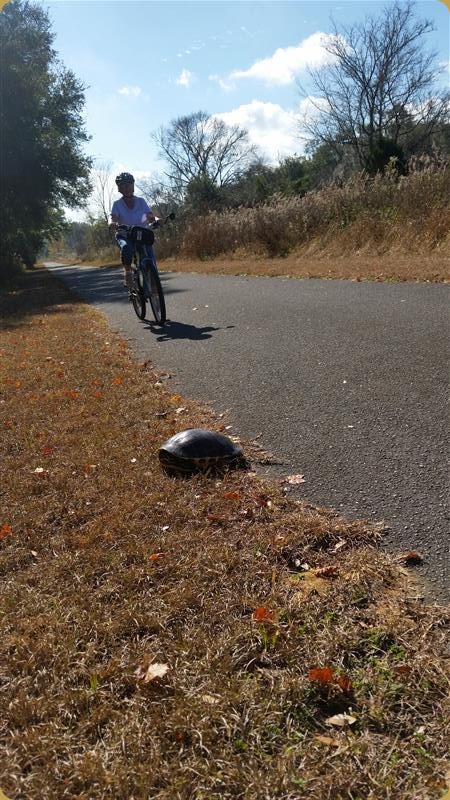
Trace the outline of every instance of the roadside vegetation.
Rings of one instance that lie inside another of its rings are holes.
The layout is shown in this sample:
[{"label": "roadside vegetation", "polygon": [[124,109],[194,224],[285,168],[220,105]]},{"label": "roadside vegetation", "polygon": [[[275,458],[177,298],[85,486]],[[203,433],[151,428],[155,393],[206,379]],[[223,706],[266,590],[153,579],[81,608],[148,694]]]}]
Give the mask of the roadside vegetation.
[{"label": "roadside vegetation", "polygon": [[[450,163],[447,157],[424,156],[411,161],[408,175],[399,177],[394,164],[374,176],[359,172],[343,183],[336,183],[302,195],[273,195],[265,204],[211,212],[196,218],[180,210],[177,221],[159,232],[156,246],[161,268],[165,270],[214,272],[227,274],[288,275],[306,277],[357,278],[443,281],[449,278],[450,224]],[[64,240],[54,244],[50,256],[99,265],[119,264],[117,247],[111,242],[106,221],[91,224],[72,223]]]},{"label": "roadside vegetation", "polygon": [[37,270],[0,295],[1,445],[0,571],[2,575],[0,657],[2,675],[0,785],[7,797],[46,798],[197,800],[300,798],[346,800],[438,800],[447,792],[450,678],[446,633],[449,611],[420,601],[420,589],[400,566],[418,557],[413,553],[399,559],[380,552],[381,526],[344,519],[334,512],[290,497],[288,479],[283,484],[264,481],[257,474],[259,451],[252,442],[242,443],[254,469],[218,477],[168,478],[156,458],[159,445],[175,431],[196,425],[232,433],[226,420],[171,392],[169,376],[157,374],[150,363],[135,364],[125,341],[109,330],[103,317],[77,301],[46,270]]}]

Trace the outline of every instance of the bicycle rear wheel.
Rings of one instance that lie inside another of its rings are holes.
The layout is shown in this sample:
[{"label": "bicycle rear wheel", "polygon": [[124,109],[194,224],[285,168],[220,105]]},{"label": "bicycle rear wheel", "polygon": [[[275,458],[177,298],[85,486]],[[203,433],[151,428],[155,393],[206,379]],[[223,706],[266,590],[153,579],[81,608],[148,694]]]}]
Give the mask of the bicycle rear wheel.
[{"label": "bicycle rear wheel", "polygon": [[155,264],[149,259],[145,259],[142,264],[142,268],[144,277],[145,296],[149,299],[155,321],[160,325],[164,325],[166,321],[166,309],[164,296],[159,275]]}]

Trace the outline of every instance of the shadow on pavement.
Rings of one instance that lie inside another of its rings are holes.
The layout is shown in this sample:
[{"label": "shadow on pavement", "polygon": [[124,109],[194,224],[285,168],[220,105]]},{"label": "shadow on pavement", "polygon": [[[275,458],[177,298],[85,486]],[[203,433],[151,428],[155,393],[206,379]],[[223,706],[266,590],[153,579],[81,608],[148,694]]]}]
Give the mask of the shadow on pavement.
[{"label": "shadow on pavement", "polygon": [[[145,320],[150,331],[157,336],[157,341],[161,342],[179,339],[189,339],[195,341],[202,341],[210,338],[213,331],[221,330],[223,328],[211,326],[197,327],[197,326],[175,321],[168,320],[163,329],[150,320]],[[235,326],[227,326],[227,328],[231,328]]]},{"label": "shadow on pavement", "polygon": [[[127,292],[123,285],[122,268],[76,268],[67,267],[58,269],[57,276],[69,285],[70,289],[89,302],[104,303],[124,302],[127,298]],[[185,290],[170,288],[169,283],[171,276],[161,272],[160,277],[164,294],[168,295],[180,292]]]}]

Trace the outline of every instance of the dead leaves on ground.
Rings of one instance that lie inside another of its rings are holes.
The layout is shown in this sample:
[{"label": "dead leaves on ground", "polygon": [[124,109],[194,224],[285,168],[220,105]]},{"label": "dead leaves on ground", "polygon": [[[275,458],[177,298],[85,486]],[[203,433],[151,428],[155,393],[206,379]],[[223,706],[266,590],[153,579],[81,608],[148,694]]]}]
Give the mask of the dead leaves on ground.
[{"label": "dead leaves on ground", "polygon": [[337,714],[330,717],[325,720],[326,724],[333,726],[339,727],[343,728],[351,726],[357,722],[357,718],[349,714],[345,713],[340,713],[342,714]]},{"label": "dead leaves on ground", "polygon": [[12,527],[7,523],[5,523],[1,526],[0,531],[0,540],[4,539],[7,536],[12,533]]},{"label": "dead leaves on ground", "polygon": [[295,474],[287,476],[286,481],[291,485],[298,485],[306,482],[306,481],[303,474]]},{"label": "dead leaves on ground", "polygon": [[264,606],[260,606],[255,609],[252,614],[252,618],[255,622],[264,623],[268,623],[266,622],[273,623],[275,620],[275,612]]},{"label": "dead leaves on ground", "polygon": [[335,671],[333,667],[321,667],[311,669],[308,674],[309,680],[318,684],[323,687],[339,686],[343,692],[348,693],[352,692],[352,681],[346,674],[335,674]]},{"label": "dead leaves on ground", "polygon": [[135,671],[135,675],[137,680],[146,684],[163,677],[167,672],[169,668],[167,664],[153,662],[149,664],[147,662],[143,662]]}]

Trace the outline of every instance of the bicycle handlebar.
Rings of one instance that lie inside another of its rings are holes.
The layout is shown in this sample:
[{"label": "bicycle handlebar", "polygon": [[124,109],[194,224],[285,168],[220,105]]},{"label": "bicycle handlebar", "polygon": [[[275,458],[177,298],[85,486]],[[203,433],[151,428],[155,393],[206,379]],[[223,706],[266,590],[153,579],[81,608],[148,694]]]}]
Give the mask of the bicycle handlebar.
[{"label": "bicycle handlebar", "polygon": [[142,228],[145,230],[152,229],[156,229],[166,224],[169,220],[173,220],[176,216],[174,212],[170,212],[165,218],[156,218],[154,222],[148,224],[147,226],[143,225],[134,225],[118,224],[116,230],[117,231],[121,229],[124,230],[128,230],[133,227],[136,228]]}]

